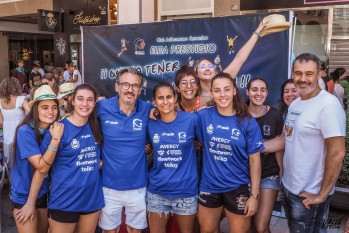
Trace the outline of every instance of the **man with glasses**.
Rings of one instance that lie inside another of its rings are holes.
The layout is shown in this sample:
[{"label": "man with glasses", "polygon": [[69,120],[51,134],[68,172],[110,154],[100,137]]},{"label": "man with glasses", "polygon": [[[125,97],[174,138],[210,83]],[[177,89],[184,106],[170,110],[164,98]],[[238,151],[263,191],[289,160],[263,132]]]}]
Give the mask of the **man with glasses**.
[{"label": "man with glasses", "polygon": [[147,174],[147,165],[145,153],[146,137],[146,132],[150,111],[153,105],[138,99],[141,93],[142,81],[142,76],[140,72],[133,67],[128,67],[119,71],[118,76],[116,80],[115,89],[118,95],[114,97],[97,102],[97,112],[100,122],[104,140],[102,151],[103,160],[102,175],[103,190],[105,202],[105,206],[102,210],[99,222],[99,226],[104,229],[106,233],[113,233],[118,232],[121,222],[122,209],[125,208],[127,229],[129,233],[138,233],[143,229],[147,227],[145,198],[148,175]]}]

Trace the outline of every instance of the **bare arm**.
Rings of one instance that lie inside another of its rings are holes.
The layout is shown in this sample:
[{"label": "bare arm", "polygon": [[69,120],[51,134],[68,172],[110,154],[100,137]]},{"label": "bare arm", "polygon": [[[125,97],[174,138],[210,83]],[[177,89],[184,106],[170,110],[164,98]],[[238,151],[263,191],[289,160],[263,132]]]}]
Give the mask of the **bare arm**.
[{"label": "bare arm", "polygon": [[311,204],[320,204],[324,202],[328,196],[336,182],[340,173],[344,158],[345,154],[345,138],[341,136],[335,137],[325,139],[325,143],[327,150],[325,161],[325,169],[320,191],[318,194],[312,194],[303,192],[299,195],[304,198],[303,203],[309,209]]},{"label": "bare arm", "polygon": [[30,108],[27,100],[25,98],[22,104],[22,106],[26,113],[28,113],[30,110]]},{"label": "bare arm", "polygon": [[0,112],[0,128],[3,128],[3,117],[1,111]]},{"label": "bare arm", "polygon": [[260,152],[258,152],[253,154],[249,155],[250,174],[251,180],[251,196],[247,201],[246,205],[245,210],[246,217],[249,217],[253,215],[257,212],[258,206],[258,200],[252,196],[254,196],[259,195],[259,191],[261,175],[261,169]]},{"label": "bare arm", "polygon": [[78,80],[78,75],[76,74],[77,75],[73,75],[71,83],[72,82],[77,82]]},{"label": "bare arm", "polygon": [[271,153],[283,150],[285,149],[285,132],[283,128],[282,134],[279,136],[264,142],[264,145],[265,149],[261,152],[267,153]]},{"label": "bare arm", "polygon": [[281,151],[277,151],[276,154],[276,159],[280,170],[279,175],[280,179],[283,175],[283,160],[284,152],[283,150]]},{"label": "bare arm", "polygon": [[[259,36],[254,33],[253,33],[249,40],[246,43],[239,51],[232,62],[228,65],[228,67],[224,69],[224,72],[228,73],[234,78],[236,77],[242,66],[245,62],[250,54],[256,43],[259,37]],[[265,25],[266,24],[262,21],[258,27],[255,31],[259,34],[261,32]]]}]

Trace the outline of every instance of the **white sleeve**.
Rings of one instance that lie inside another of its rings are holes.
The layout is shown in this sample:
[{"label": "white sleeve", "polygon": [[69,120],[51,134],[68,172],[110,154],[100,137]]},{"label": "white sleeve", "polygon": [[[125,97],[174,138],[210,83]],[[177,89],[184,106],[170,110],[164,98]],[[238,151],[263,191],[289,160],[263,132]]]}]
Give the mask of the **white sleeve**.
[{"label": "white sleeve", "polygon": [[337,103],[332,103],[324,106],[321,111],[319,115],[319,127],[321,131],[324,138],[327,138],[339,136],[345,136],[346,134],[346,116],[344,111],[342,107],[339,102]]}]

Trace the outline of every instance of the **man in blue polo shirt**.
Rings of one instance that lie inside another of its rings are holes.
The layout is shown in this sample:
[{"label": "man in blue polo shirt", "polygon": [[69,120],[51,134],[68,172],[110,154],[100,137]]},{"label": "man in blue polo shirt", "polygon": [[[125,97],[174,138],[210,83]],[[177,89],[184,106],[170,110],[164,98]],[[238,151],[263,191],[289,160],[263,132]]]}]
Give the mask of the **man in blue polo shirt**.
[{"label": "man in blue polo shirt", "polygon": [[104,229],[106,233],[118,233],[121,222],[122,209],[125,207],[127,229],[129,233],[138,233],[143,229],[147,227],[145,198],[147,182],[147,166],[145,153],[146,137],[146,132],[149,114],[152,107],[150,103],[145,102],[138,99],[141,92],[142,82],[142,75],[138,70],[132,67],[128,67],[119,71],[115,86],[117,96],[98,102],[97,107],[97,112],[100,122],[104,140],[102,151],[103,164],[102,171],[102,180],[105,206],[102,210],[99,222],[99,226]]}]

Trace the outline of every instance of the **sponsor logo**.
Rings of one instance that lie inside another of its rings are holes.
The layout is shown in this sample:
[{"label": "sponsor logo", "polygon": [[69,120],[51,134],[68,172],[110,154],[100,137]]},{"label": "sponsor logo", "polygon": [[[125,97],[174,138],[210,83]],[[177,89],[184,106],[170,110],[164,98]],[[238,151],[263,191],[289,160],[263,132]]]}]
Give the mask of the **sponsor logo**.
[{"label": "sponsor logo", "polygon": [[178,134],[178,138],[180,143],[186,142],[186,133],[184,132],[179,132]]},{"label": "sponsor logo", "polygon": [[77,139],[73,139],[71,143],[71,147],[74,149],[78,149],[80,146],[80,144],[78,140]]},{"label": "sponsor logo", "polygon": [[105,120],[105,122],[103,123],[113,125],[118,125],[118,122],[116,121]]},{"label": "sponsor logo", "polygon": [[168,133],[164,132],[163,134],[162,132],[162,136],[174,136],[174,133]]},{"label": "sponsor logo", "polygon": [[145,55],[144,49],[145,47],[145,43],[144,39],[140,38],[138,38],[134,41],[135,49],[135,55]]},{"label": "sponsor logo", "polygon": [[142,130],[142,120],[138,119],[134,119],[133,122],[133,130]]},{"label": "sponsor logo", "polygon": [[228,130],[229,130],[229,127],[227,126],[218,125],[217,128],[217,129]]},{"label": "sponsor logo", "polygon": [[153,143],[158,143],[160,140],[160,136],[158,134],[154,134],[153,139]]},{"label": "sponsor logo", "polygon": [[270,136],[271,127],[268,125],[263,125],[263,134],[267,136]]},{"label": "sponsor logo", "polygon": [[234,128],[233,127],[232,132],[231,138],[237,140],[239,140],[240,131],[238,129]]},{"label": "sponsor logo", "polygon": [[207,127],[207,132],[208,134],[212,134],[214,130],[214,128],[213,124],[209,124]]}]

